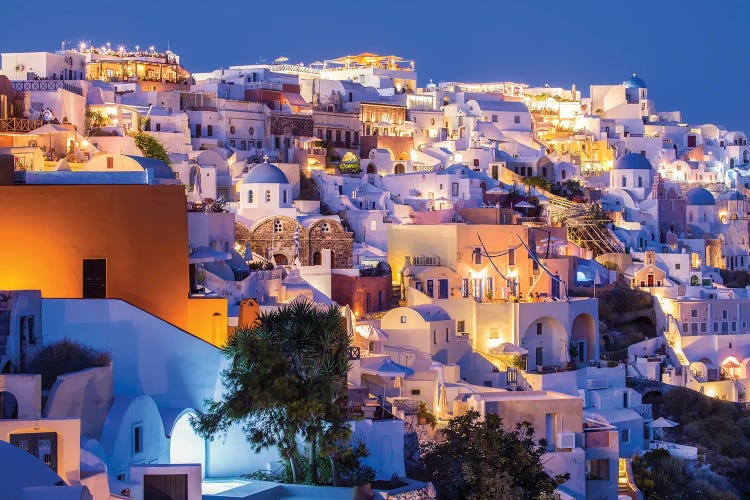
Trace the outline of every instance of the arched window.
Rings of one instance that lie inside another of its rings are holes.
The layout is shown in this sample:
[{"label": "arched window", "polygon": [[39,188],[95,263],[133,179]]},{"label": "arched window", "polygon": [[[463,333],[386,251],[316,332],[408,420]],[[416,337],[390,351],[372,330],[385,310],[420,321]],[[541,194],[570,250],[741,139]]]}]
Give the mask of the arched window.
[{"label": "arched window", "polygon": [[322,257],[321,252],[317,251],[313,253],[312,261],[312,265],[316,266],[317,265],[322,265]]},{"label": "arched window", "polygon": [[0,394],[0,419],[18,419],[18,404],[16,399],[14,395],[7,391],[2,391]]},{"label": "arched window", "polygon": [[234,135],[236,130],[235,127],[236,126],[230,126],[230,134]]},{"label": "arched window", "polygon": [[271,201],[271,194],[270,190],[266,190],[265,195],[265,201],[266,203],[270,203]]},{"label": "arched window", "polygon": [[394,172],[396,174],[401,174],[405,173],[405,166],[401,163],[399,163],[395,165]]},{"label": "arched window", "polygon": [[247,196],[247,203],[253,203],[253,191],[251,190],[249,190]]},{"label": "arched window", "polygon": [[283,190],[283,203],[286,204],[287,202],[287,190]]},{"label": "arched window", "polygon": [[279,219],[275,219],[273,225],[273,232],[276,233],[281,233],[283,230],[283,225],[281,220]]},{"label": "arched window", "polygon": [[255,127],[249,127],[248,131],[250,136],[253,136],[255,131],[254,128]]}]

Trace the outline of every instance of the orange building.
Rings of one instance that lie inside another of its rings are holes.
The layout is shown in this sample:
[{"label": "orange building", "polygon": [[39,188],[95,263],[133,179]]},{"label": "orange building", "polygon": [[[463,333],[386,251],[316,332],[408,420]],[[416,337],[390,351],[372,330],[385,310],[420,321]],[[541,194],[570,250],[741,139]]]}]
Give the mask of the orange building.
[{"label": "orange building", "polygon": [[44,298],[115,298],[124,300],[215,345],[223,345],[227,335],[227,299],[190,299],[186,198],[183,186],[172,185],[22,185],[18,186],[0,186],[0,197],[4,205],[4,213],[0,220],[0,231],[3,241],[0,247],[0,289],[40,289]]}]

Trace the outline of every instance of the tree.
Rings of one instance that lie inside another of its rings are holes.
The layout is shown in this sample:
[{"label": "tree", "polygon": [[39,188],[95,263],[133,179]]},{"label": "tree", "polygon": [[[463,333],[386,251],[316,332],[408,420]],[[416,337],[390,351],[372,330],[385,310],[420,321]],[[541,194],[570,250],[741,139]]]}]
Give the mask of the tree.
[{"label": "tree", "polygon": [[160,141],[150,134],[143,132],[139,132],[134,135],[134,139],[136,146],[140,149],[144,156],[144,157],[158,159],[169,165],[171,164],[168,153],[164,145]]},{"label": "tree", "polygon": [[347,396],[346,376],[349,369],[348,348],[351,342],[339,307],[320,310],[306,302],[299,302],[273,312],[261,314],[257,322],[249,328],[238,329],[229,339],[222,352],[232,361],[230,367],[221,374],[226,390],[219,401],[208,400],[204,411],[191,421],[199,435],[209,438],[226,431],[233,423],[241,423],[248,439],[256,452],[268,447],[277,447],[283,459],[288,462],[294,482],[303,481],[303,457],[296,442],[299,436],[308,444],[309,482],[319,483],[319,461],[321,456],[331,461],[332,475],[336,483],[342,475],[337,467],[339,457],[352,461],[346,450],[351,432],[346,424]]},{"label": "tree", "polygon": [[488,415],[482,421],[477,411],[470,411],[465,415],[453,418],[444,431],[444,439],[441,443],[429,442],[422,446],[422,464],[431,476],[440,498],[451,499],[489,500],[498,498],[511,499],[535,498],[551,494],[557,486],[569,479],[569,474],[550,477],[544,470],[540,460],[548,445],[545,438],[535,442],[533,429],[528,422],[518,423],[512,431],[504,429],[501,418],[496,415]]},{"label": "tree", "polygon": [[69,339],[63,339],[44,346],[29,363],[27,373],[38,373],[42,375],[42,388],[47,389],[51,388],[59,375],[75,372],[89,368],[110,365],[111,359],[110,353],[98,351],[88,346]]}]

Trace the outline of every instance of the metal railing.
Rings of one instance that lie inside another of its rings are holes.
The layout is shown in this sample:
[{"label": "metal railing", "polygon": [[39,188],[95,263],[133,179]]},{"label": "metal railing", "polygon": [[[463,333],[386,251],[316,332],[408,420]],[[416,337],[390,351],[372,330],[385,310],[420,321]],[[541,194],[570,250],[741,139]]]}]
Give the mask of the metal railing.
[{"label": "metal railing", "polygon": [[42,126],[44,122],[41,120],[33,120],[25,118],[6,118],[4,119],[0,119],[0,132],[30,132]]},{"label": "metal railing", "polygon": [[83,88],[68,81],[62,80],[19,80],[10,82],[15,91],[23,92],[36,91],[55,91],[61,88],[64,90],[74,93],[80,96],[84,96]]}]

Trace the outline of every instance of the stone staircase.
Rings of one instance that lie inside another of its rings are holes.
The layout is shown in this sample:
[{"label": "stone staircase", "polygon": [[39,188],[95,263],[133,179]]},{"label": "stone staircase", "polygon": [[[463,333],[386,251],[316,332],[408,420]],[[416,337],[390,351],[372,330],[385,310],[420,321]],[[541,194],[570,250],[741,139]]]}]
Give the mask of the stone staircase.
[{"label": "stone staircase", "polygon": [[643,495],[637,487],[634,480],[630,459],[624,459],[619,459],[618,472],[618,498],[629,498],[635,500],[643,500]]}]

